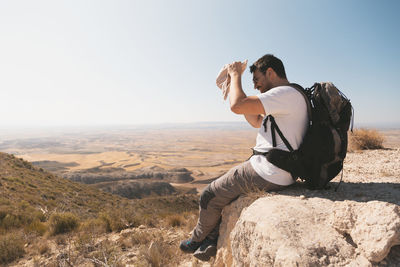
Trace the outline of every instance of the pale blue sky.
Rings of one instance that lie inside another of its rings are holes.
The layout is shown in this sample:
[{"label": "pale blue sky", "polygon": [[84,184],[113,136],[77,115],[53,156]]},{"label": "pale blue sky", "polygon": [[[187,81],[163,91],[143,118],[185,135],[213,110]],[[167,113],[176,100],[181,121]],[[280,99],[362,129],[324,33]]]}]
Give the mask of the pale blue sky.
[{"label": "pale blue sky", "polygon": [[[314,81],[331,81],[350,98],[354,106],[356,124],[388,124],[400,126],[400,96],[398,78],[400,74],[400,21],[399,17],[400,1],[329,1],[325,0],[261,1],[192,1],[188,0],[132,1],[10,1],[0,0],[0,119],[1,126],[51,126],[164,123],[208,121],[240,121],[242,117],[231,113],[227,101],[223,101],[221,92],[215,85],[215,78],[220,68],[231,61],[248,59],[250,64],[266,53],[272,53],[284,61],[289,80],[307,86],[312,85]],[[247,68],[242,81],[246,94],[256,94]]]}]

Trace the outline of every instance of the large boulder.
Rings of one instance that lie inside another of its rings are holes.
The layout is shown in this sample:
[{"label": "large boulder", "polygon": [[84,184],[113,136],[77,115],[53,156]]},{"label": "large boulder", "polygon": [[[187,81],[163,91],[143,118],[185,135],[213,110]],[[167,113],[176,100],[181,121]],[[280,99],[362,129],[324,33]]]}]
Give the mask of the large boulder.
[{"label": "large boulder", "polygon": [[[223,210],[223,214],[218,245],[218,252],[215,262],[215,266],[371,266],[385,259],[393,246],[400,244],[400,208],[397,204],[378,200],[366,201],[332,199],[316,196],[300,196],[271,194],[254,201],[254,197],[241,197]],[[400,257],[386,259],[391,265],[400,266]],[[396,247],[397,255],[400,247]]]}]

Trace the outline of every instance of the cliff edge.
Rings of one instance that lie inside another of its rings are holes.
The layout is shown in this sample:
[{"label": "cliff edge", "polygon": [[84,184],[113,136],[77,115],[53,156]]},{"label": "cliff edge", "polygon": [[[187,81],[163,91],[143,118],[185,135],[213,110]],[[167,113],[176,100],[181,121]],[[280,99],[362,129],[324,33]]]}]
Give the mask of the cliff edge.
[{"label": "cliff edge", "polygon": [[[308,191],[300,182],[280,192],[261,195],[261,193],[244,196],[233,202],[223,210],[215,266],[400,266],[400,177],[399,166],[388,166],[399,162],[399,150],[385,151],[385,163],[378,166],[368,165],[369,169],[357,167],[368,163],[369,152],[354,156],[361,157],[347,165],[347,169],[358,169],[345,176],[337,191],[334,189],[339,185],[337,177],[329,190]],[[375,164],[380,164],[377,158],[375,153]]]},{"label": "cliff edge", "polygon": [[[342,201],[333,201],[328,199],[276,195],[260,198],[253,202],[249,197],[242,198],[224,209],[221,233],[218,245],[219,249],[216,261],[216,266],[370,266],[383,260],[387,257],[392,247],[400,244],[400,209],[398,205],[380,201],[371,201],[363,203],[348,200]],[[391,266],[400,264],[400,249],[396,248],[397,257],[393,256],[390,260]]]}]

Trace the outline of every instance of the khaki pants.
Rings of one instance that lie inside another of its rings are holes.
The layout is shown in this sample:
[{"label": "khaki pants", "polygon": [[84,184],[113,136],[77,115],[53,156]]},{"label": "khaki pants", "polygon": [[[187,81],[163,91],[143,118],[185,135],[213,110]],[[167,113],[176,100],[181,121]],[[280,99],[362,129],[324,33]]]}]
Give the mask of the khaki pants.
[{"label": "khaki pants", "polygon": [[247,161],[231,169],[225,174],[207,186],[203,191],[200,197],[200,210],[199,219],[196,226],[193,231],[192,238],[193,241],[199,242],[203,240],[207,237],[212,240],[214,240],[218,238],[220,220],[222,209],[243,194],[252,190],[275,191],[285,188],[285,186],[278,185],[268,182],[257,174],[252,167],[250,162]]}]

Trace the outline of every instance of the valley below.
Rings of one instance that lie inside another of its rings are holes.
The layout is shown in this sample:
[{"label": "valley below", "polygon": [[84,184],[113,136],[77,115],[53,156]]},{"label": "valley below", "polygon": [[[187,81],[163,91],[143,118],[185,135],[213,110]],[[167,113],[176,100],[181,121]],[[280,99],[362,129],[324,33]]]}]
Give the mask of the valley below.
[{"label": "valley below", "polygon": [[228,125],[195,128],[189,127],[178,128],[172,127],[165,127],[145,129],[102,129],[80,130],[73,132],[44,132],[28,134],[21,136],[4,136],[0,143],[0,151],[12,154],[30,162],[39,167],[72,181],[89,184],[102,190],[130,198],[140,198],[148,196],[164,195],[184,193],[199,193],[209,183],[237,164],[247,159],[250,155],[255,142],[256,130],[242,125],[233,123]]},{"label": "valley below", "polygon": [[[256,130],[242,123],[225,123],[215,124],[206,125],[167,125],[155,127],[109,128],[81,129],[69,130],[25,132],[18,135],[10,134],[1,136],[0,151],[13,154],[30,162],[39,167],[72,181],[89,184],[102,190],[128,198],[142,198],[148,196],[156,196],[186,193],[199,193],[209,183],[223,174],[234,166],[246,160],[251,154],[251,149],[255,144]],[[385,138],[384,146],[390,148],[400,148],[400,130],[392,129],[380,130]]]}]

